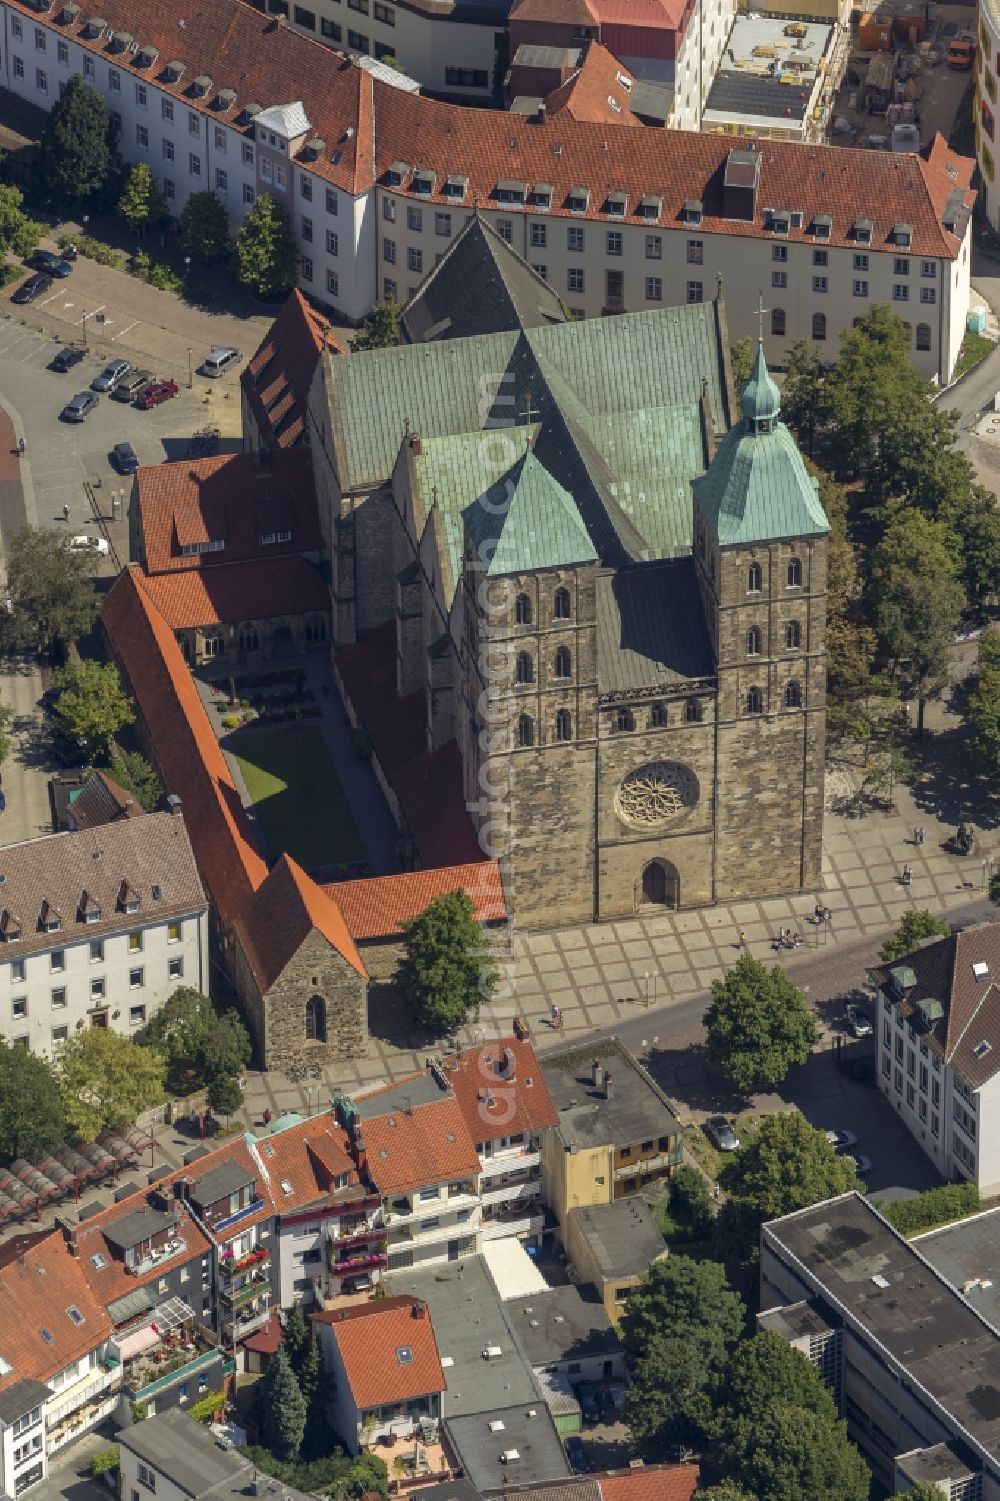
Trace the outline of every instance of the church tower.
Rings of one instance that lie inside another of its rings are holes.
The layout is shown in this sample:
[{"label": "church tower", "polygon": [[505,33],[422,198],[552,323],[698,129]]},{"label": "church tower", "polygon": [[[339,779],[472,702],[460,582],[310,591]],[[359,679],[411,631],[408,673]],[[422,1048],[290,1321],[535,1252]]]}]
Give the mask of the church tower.
[{"label": "church tower", "polygon": [[716,900],[818,887],[821,875],[825,740],[825,677],[828,522],[794,439],[780,419],[780,392],[768,372],[761,340],[750,379],[742,391],[742,417],[721,442],[706,473],[694,483],[694,551],[699,590],[712,643],[717,676]]}]

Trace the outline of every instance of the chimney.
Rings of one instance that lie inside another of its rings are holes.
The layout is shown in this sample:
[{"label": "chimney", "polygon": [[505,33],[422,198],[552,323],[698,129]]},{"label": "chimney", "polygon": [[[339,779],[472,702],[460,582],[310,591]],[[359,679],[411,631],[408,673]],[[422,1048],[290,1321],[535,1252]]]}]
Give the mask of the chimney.
[{"label": "chimney", "polygon": [[610,1073],[606,1073],[604,1076],[604,1095],[605,1099],[611,1099],[613,1094],[612,1077]]},{"label": "chimney", "polygon": [[181,798],[177,795],[172,793],[167,796],[166,800],[168,811],[174,816],[183,817],[182,802]]},{"label": "chimney", "polygon": [[426,1306],[419,1303],[415,1303],[411,1305],[411,1316],[415,1319],[424,1319],[426,1316]]},{"label": "chimney", "polygon": [[183,1201],[187,1200],[190,1181],[186,1175],[182,1175],[174,1182],[174,1194],[176,1199]]},{"label": "chimney", "polygon": [[62,1232],[71,1256],[78,1257],[77,1232],[77,1227],[68,1216],[58,1215],[55,1223]]},{"label": "chimney", "polygon": [[592,1081],[593,1087],[600,1089],[604,1082],[604,1071],[599,1058],[594,1058],[592,1065]]}]

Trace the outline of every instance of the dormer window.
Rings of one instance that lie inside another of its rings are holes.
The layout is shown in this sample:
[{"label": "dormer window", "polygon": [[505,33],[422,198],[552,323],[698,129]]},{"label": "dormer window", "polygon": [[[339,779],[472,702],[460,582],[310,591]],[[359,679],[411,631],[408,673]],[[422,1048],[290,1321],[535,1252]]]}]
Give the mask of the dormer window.
[{"label": "dormer window", "polygon": [[813,220],[811,228],[814,238],[824,240],[830,240],[832,229],[832,216],[824,213],[816,215]]},{"label": "dormer window", "polygon": [[5,942],[14,942],[20,940],[22,936],[22,930],[20,920],[8,909],[4,909],[0,922],[0,939]]},{"label": "dormer window", "polygon": [[613,217],[624,217],[627,209],[627,194],[623,191],[615,191],[607,194],[606,205],[606,213]]},{"label": "dormer window", "polygon": [[532,205],[539,210],[546,211],[550,210],[554,188],[552,184],[544,183],[539,183],[534,186],[531,196]]},{"label": "dormer window", "polygon": [[871,245],[873,230],[873,224],[871,220],[865,219],[857,219],[852,226],[852,237],[858,245]]},{"label": "dormer window", "polygon": [[502,180],[497,183],[494,196],[497,202],[513,204],[524,204],[527,193],[527,183],[513,180]]},{"label": "dormer window", "polygon": [[444,197],[454,200],[460,200],[465,198],[469,185],[469,180],[467,176],[452,174],[445,179],[442,191]]},{"label": "dormer window", "polygon": [[58,932],[62,926],[62,918],[60,912],[46,899],[42,904],[39,915],[39,929],[46,933]]},{"label": "dormer window", "polygon": [[578,187],[571,190],[567,197],[567,205],[571,213],[580,214],[585,214],[589,206],[589,189],[582,187]]},{"label": "dormer window", "polygon": [[423,195],[430,195],[434,193],[436,182],[436,173],[428,170],[414,170],[411,187],[413,192]]},{"label": "dormer window", "polygon": [[907,223],[901,223],[895,225],[893,229],[893,242],[897,247],[908,249],[912,248],[913,235],[913,226]]},{"label": "dormer window", "polygon": [[770,217],[770,222],[768,226],[773,233],[777,235],[787,235],[789,230],[790,214],[786,211],[772,211]]},{"label": "dormer window", "polygon": [[79,905],[79,918],[85,923],[95,923],[101,920],[101,909],[95,899],[84,889],[81,894]]},{"label": "dormer window", "polygon": [[409,164],[398,159],[392,163],[388,169],[386,174],[388,186],[397,187],[401,186],[407,175],[410,169]]},{"label": "dormer window", "polygon": [[120,885],[118,895],[118,905],[120,910],[127,914],[133,914],[139,911],[140,903],[139,894],[131,887],[127,881],[123,880]]},{"label": "dormer window", "polygon": [[691,227],[700,227],[703,217],[703,202],[699,199],[686,200],[682,213],[682,218],[684,223]]},{"label": "dormer window", "polygon": [[636,212],[639,218],[652,222],[658,222],[662,211],[662,196],[649,194],[644,196],[640,199]]}]

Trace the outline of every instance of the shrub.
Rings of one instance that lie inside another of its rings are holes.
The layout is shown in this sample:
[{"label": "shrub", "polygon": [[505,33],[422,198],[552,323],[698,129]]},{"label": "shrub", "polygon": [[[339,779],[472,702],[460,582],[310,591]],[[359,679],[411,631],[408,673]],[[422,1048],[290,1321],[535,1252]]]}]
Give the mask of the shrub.
[{"label": "shrub", "polygon": [[706,1233],[712,1218],[712,1201],[708,1185],[702,1174],[691,1164],[681,1164],[675,1171],[670,1181],[670,1205],[679,1214],[689,1220],[693,1233]]},{"label": "shrub", "polygon": [[224,1407],[226,1396],[223,1390],[209,1392],[197,1402],[187,1409],[188,1415],[197,1422],[208,1423],[220,1409]]},{"label": "shrub", "polygon": [[105,1472],[120,1468],[120,1450],[118,1445],[113,1445],[93,1455],[91,1461],[91,1476],[96,1479]]},{"label": "shrub", "polygon": [[222,720],[222,724],[225,729],[230,730],[237,728],[240,722],[239,717],[233,714],[226,714]]},{"label": "shrub", "polygon": [[908,1198],[890,1201],[875,1201],[876,1208],[900,1233],[908,1237],[935,1227],[967,1216],[978,1211],[980,1204],[979,1191],[973,1183],[948,1184]]},{"label": "shrub", "polygon": [[127,258],[126,253],[86,235],[75,236],[68,234],[59,235],[57,243],[63,249],[71,244],[75,244],[80,254],[102,265],[122,269],[126,266]]}]

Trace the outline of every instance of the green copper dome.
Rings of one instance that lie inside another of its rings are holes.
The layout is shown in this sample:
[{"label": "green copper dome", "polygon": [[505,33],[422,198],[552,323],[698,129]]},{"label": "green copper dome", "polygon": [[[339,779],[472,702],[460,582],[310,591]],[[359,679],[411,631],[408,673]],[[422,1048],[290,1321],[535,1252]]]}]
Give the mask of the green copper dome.
[{"label": "green copper dome", "polygon": [[741,398],[743,415],[752,432],[768,432],[780,414],[780,392],[768,372],[762,344],[760,342],[750,378],[743,389]]}]

